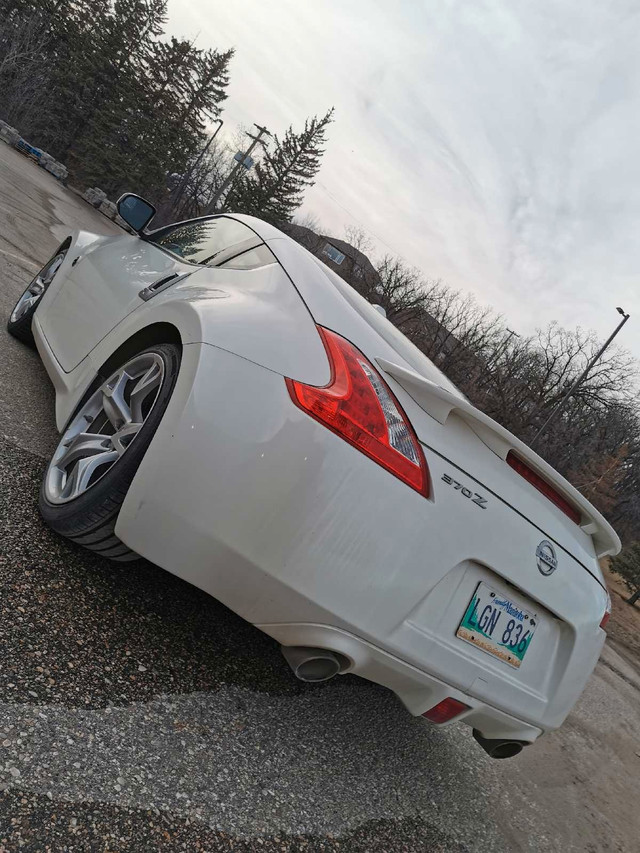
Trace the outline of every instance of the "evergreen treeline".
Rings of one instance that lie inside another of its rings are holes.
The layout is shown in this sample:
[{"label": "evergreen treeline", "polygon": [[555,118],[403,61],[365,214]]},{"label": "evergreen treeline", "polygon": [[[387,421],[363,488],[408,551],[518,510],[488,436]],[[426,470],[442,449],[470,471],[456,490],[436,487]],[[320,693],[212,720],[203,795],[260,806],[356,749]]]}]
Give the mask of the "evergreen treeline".
[{"label": "evergreen treeline", "polygon": [[[233,51],[201,50],[188,41],[164,36],[168,0],[0,0],[0,117],[18,128],[21,134],[68,166],[71,180],[80,187],[98,185],[113,199],[126,189],[135,191],[164,206],[165,215],[175,214],[167,186],[189,174],[189,192],[180,192],[180,204],[192,216],[202,213],[231,164],[214,149],[200,159],[207,142],[207,129],[220,114],[225,97]],[[273,221],[290,218],[319,168],[326,129],[332,117],[332,110],[323,117],[309,119],[299,134],[289,128],[281,142],[276,136],[252,174],[239,175],[228,200],[238,210],[255,213]]]},{"label": "evergreen treeline", "polygon": [[321,162],[326,131],[333,118],[333,108],[322,117],[308,119],[302,132],[296,134],[290,126],[281,141],[276,135],[273,150],[267,148],[262,159],[256,163],[255,169],[233,186],[225,201],[227,209],[240,211],[261,217],[275,224],[284,221],[289,221],[302,202],[305,189],[312,184]]},{"label": "evergreen treeline", "polygon": [[[185,40],[161,40],[166,16],[166,0],[41,0],[36,4],[27,0],[0,0],[1,44],[4,59],[18,43],[25,43],[20,62],[1,69],[0,114],[38,145],[66,164],[74,180],[83,185],[99,185],[112,197],[129,188],[155,197],[164,187],[168,172],[180,172],[200,145],[207,121],[217,116],[224,100],[232,51],[199,50]],[[39,85],[27,104],[14,97],[25,75],[37,79]]]}]

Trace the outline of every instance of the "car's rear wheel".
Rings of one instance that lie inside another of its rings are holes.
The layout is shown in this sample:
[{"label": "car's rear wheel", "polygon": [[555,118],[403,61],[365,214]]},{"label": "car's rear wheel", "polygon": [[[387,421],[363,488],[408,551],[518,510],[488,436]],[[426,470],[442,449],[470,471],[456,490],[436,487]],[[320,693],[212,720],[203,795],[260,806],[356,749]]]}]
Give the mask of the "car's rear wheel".
[{"label": "car's rear wheel", "polygon": [[36,275],[23,293],[14,307],[7,323],[7,328],[10,334],[31,347],[35,346],[32,330],[32,320],[37,307],[47,289],[64,260],[68,249],[63,249],[58,251]]},{"label": "car's rear wheel", "polygon": [[40,511],[46,522],[57,532],[73,541],[114,560],[129,561],[139,557],[115,535],[115,523],[128,489],[166,409],[178,374],[181,352],[176,344],[157,344],[127,359],[105,379],[100,378],[85,396],[68,425],[45,473],[40,496]]}]

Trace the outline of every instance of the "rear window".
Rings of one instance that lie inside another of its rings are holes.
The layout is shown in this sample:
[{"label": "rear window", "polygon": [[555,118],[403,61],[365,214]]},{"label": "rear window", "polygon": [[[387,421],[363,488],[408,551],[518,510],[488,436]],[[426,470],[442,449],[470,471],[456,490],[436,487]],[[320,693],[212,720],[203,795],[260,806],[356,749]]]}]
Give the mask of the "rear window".
[{"label": "rear window", "polygon": [[266,245],[260,245],[239,254],[227,261],[220,264],[218,268],[225,269],[250,270],[262,267],[271,264],[277,263],[276,259],[269,249]]}]

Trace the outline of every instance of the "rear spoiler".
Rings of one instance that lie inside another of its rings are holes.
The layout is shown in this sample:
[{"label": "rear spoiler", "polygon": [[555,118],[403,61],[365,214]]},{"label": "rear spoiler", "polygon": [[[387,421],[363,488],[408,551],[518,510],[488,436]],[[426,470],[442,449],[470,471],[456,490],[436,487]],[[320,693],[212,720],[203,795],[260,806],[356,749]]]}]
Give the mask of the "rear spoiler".
[{"label": "rear spoiler", "polygon": [[511,449],[555,488],[581,512],[580,528],[592,538],[597,558],[617,554],[621,548],[620,539],[612,527],[587,499],[554,469],[524,443],[491,418],[476,408],[465,399],[443,388],[412,370],[380,358],[376,361],[382,370],[393,377],[424,411],[443,425],[451,413],[455,412],[497,456],[504,460]]}]

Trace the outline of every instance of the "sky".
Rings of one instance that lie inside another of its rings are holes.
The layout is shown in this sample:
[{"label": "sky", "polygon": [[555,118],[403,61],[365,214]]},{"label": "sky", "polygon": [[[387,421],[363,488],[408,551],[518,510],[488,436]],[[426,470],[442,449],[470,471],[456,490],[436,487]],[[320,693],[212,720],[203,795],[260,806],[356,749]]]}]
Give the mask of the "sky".
[{"label": "sky", "polygon": [[554,320],[570,328],[592,329],[605,338],[618,322],[617,305],[632,315],[617,341],[640,359],[640,3],[636,0],[332,0],[169,0],[169,33],[196,39],[197,47],[236,48],[223,115],[226,134],[256,122],[281,135],[289,124],[301,129],[306,117],[336,107],[321,170],[300,212],[316,214],[326,234],[343,238],[345,226],[360,226],[374,242],[374,254],[394,253],[432,279],[441,279],[495,308],[513,329],[524,336]]}]

